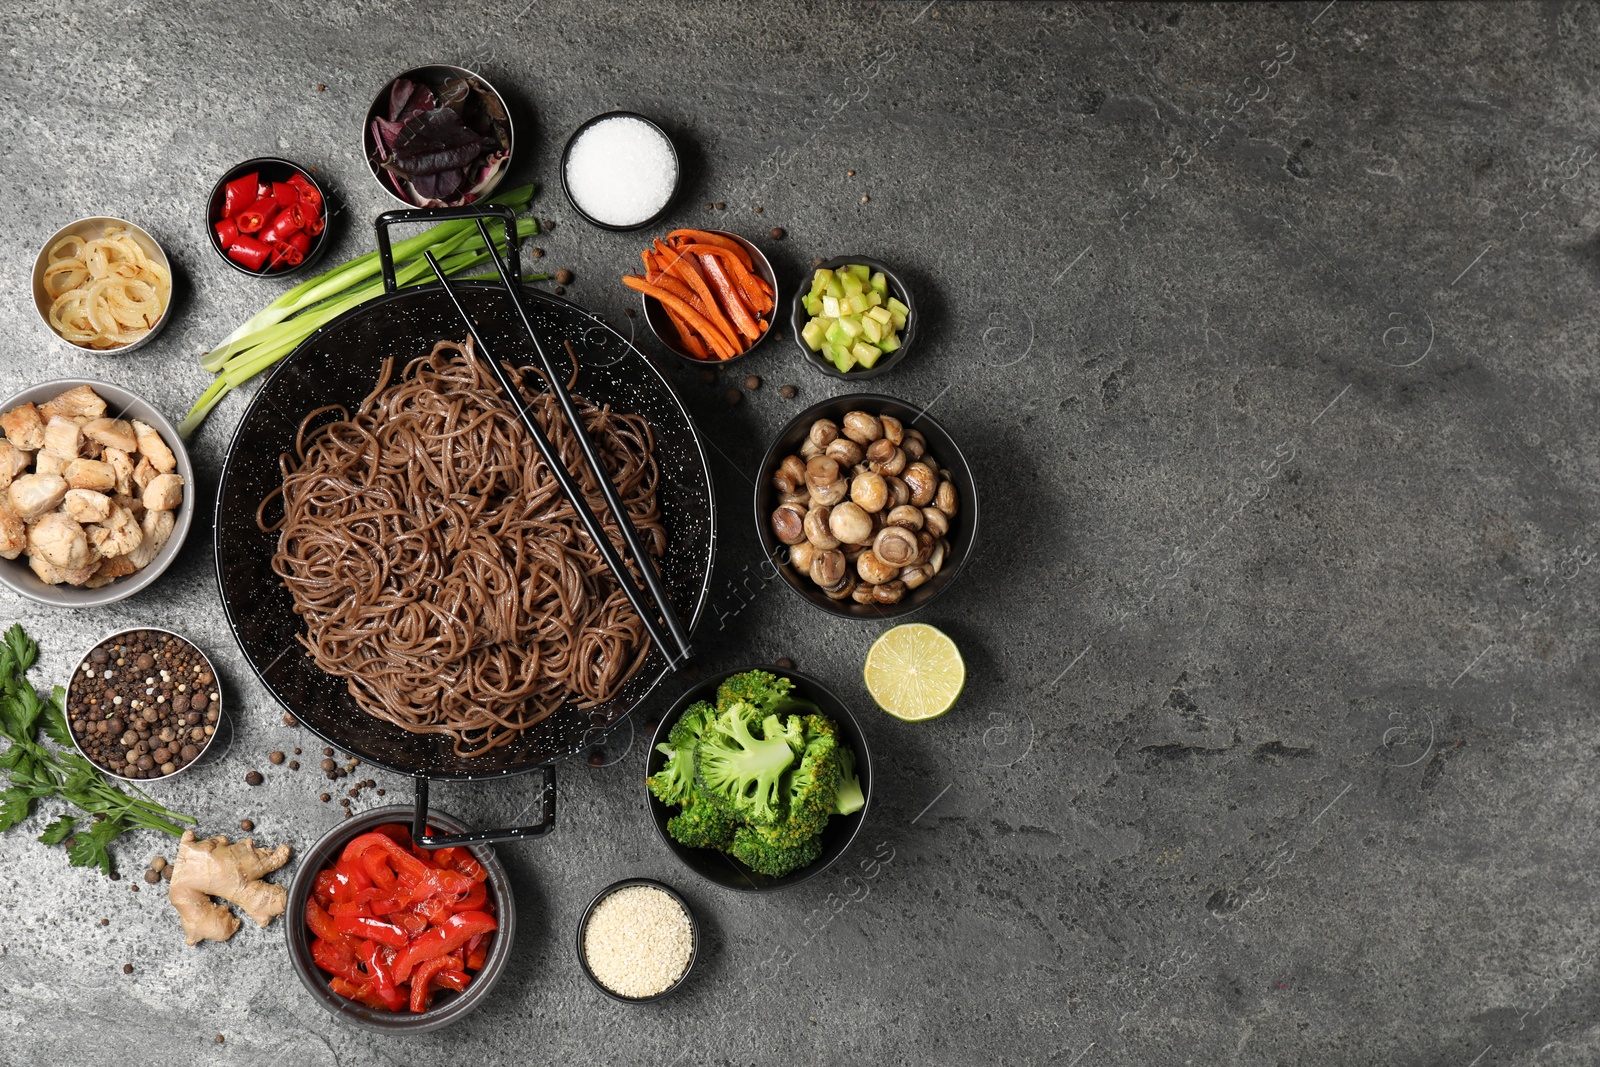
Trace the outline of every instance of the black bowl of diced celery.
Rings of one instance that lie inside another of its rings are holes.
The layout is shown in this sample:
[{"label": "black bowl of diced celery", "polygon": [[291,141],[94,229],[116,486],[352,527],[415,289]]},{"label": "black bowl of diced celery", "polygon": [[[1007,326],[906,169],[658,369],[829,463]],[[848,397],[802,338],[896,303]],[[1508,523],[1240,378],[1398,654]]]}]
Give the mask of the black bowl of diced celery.
[{"label": "black bowl of diced celery", "polygon": [[844,255],[823,262],[813,273],[812,282],[795,293],[791,321],[794,337],[807,363],[821,372],[843,380],[867,380],[886,373],[910,352],[918,323],[913,296],[900,277],[887,263],[861,255]]},{"label": "black bowl of diced celery", "polygon": [[652,817],[663,842],[686,867],[715,884],[738,891],[770,891],[797,885],[825,871],[845,854],[863,826],[871,798],[871,758],[865,734],[849,709],[817,679],[792,670],[776,672],[757,667],[723,672],[707,678],[682,695],[657,726],[647,764],[647,795]]}]

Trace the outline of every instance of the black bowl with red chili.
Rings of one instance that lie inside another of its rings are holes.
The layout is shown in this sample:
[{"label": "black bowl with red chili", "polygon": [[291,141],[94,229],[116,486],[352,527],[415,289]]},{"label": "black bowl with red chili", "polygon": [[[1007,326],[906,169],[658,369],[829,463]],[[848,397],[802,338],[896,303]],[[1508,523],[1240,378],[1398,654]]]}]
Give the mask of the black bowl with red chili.
[{"label": "black bowl with red chili", "polygon": [[[410,808],[392,806],[365,813],[334,828],[307,853],[289,891],[287,934],[292,961],[304,984],[324,1008],[357,1025],[379,1030],[427,1031],[452,1023],[474,1008],[497,979],[509,956],[514,930],[514,905],[506,874],[488,845],[427,850],[414,845],[409,828]],[[461,832],[467,827],[436,810],[429,816],[433,831]]]},{"label": "black bowl with red chili", "polygon": [[276,277],[291,274],[315,263],[327,246],[329,207],[326,189],[310,171],[290,161],[273,157],[263,157],[245,161],[226,172],[213,187],[208,204],[208,229],[212,248],[231,266],[245,274]]}]

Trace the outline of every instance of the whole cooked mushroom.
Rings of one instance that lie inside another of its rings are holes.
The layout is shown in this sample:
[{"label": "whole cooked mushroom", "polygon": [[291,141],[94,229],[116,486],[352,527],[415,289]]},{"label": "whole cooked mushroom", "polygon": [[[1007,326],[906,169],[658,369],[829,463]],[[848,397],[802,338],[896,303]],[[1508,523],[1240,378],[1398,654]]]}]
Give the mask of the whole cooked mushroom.
[{"label": "whole cooked mushroom", "polygon": [[933,501],[935,508],[943,512],[948,516],[954,517],[957,510],[957,492],[952,482],[947,479],[940,482]]},{"label": "whole cooked mushroom", "polygon": [[925,522],[923,511],[909,504],[892,507],[888,512],[885,518],[886,527],[902,527],[914,532],[922,529]]},{"label": "whole cooked mushroom", "polygon": [[804,487],[807,469],[806,462],[796,455],[791,455],[784,458],[773,478],[773,486],[782,493],[795,493]]},{"label": "whole cooked mushroom", "polygon": [[805,539],[818,549],[837,549],[841,542],[832,534],[829,523],[831,508],[823,506],[813,508],[806,512],[803,526]]},{"label": "whole cooked mushroom", "polygon": [[851,500],[865,511],[873,513],[882,511],[887,504],[889,495],[887,482],[882,475],[869,471],[855,477],[851,483],[850,492]]},{"label": "whole cooked mushroom", "polygon": [[911,503],[924,508],[932,503],[936,494],[938,482],[935,472],[924,462],[918,461],[909,464],[900,475],[906,483],[911,493]]},{"label": "whole cooked mushroom", "polygon": [[924,520],[924,528],[930,532],[934,537],[944,537],[949,533],[950,527],[949,517],[945,512],[933,507],[925,507],[920,510]]},{"label": "whole cooked mushroom", "polygon": [[812,423],[808,433],[808,438],[817,448],[822,449],[840,436],[839,426],[830,419],[819,419]]},{"label": "whole cooked mushroom", "polygon": [[848,479],[841,477],[830,484],[812,488],[810,495],[812,504],[818,506],[833,506],[846,500],[849,494],[850,483]]},{"label": "whole cooked mushroom", "polygon": [[875,585],[892,580],[898,575],[899,567],[891,565],[879,558],[873,550],[867,549],[857,558],[856,565],[857,573],[863,581]]},{"label": "whole cooked mushroom", "polygon": [[785,504],[774,510],[771,520],[773,532],[780,541],[787,545],[794,545],[805,539],[804,524],[805,514],[797,506]]},{"label": "whole cooked mushroom", "polygon": [[896,446],[900,445],[904,437],[903,425],[899,419],[891,416],[884,415],[879,417],[884,439]]},{"label": "whole cooked mushroom", "polygon": [[882,437],[884,433],[882,424],[879,418],[866,412],[852,411],[844,417],[842,430],[844,435],[864,446]]},{"label": "whole cooked mushroom", "polygon": [[873,531],[872,521],[868,513],[853,501],[847,501],[832,508],[828,520],[829,527],[834,536],[841,542],[854,545],[867,543],[871,540]]},{"label": "whole cooked mushroom", "polygon": [[873,442],[866,450],[866,459],[871,470],[879,475],[892,476],[901,474],[907,465],[908,461],[904,451],[884,438]]},{"label": "whole cooked mushroom", "polygon": [[872,587],[872,596],[874,602],[887,605],[897,603],[904,597],[907,587],[903,581],[896,579]]},{"label": "whole cooked mushroom", "polygon": [[912,462],[923,458],[926,452],[926,443],[925,438],[921,432],[915,429],[906,430],[900,446]]},{"label": "whole cooked mushroom", "polygon": [[903,526],[889,525],[879,531],[873,542],[873,553],[886,564],[897,568],[913,564],[919,552],[917,533]]},{"label": "whole cooked mushroom", "polygon": [[809,575],[814,583],[826,589],[837,585],[846,575],[846,560],[844,554],[836,549],[819,552],[812,561],[809,570]]},{"label": "whole cooked mushroom", "polygon": [[848,437],[840,437],[829,444],[825,449],[824,454],[833,458],[843,467],[851,468],[863,462],[865,452],[862,445]]},{"label": "whole cooked mushroom", "polygon": [[803,540],[789,547],[789,563],[801,574],[809,575],[810,567],[816,556],[821,550],[812,542],[808,540]]}]

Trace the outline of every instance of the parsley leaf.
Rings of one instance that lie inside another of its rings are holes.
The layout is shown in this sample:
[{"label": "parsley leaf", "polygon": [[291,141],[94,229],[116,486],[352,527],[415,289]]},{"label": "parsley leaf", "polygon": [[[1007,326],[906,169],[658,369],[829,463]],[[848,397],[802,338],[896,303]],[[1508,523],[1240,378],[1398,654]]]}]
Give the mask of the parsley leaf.
[{"label": "parsley leaf", "polygon": [[12,787],[0,793],[0,831],[7,830],[28,818],[30,814],[34,797],[30,792],[22,788]]},{"label": "parsley leaf", "polygon": [[70,836],[74,829],[78,820],[74,817],[63,815],[48,825],[38,839],[42,843],[48,845],[59,844]]},{"label": "parsley leaf", "polygon": [[68,849],[69,861],[72,866],[97,866],[107,875],[111,874],[112,862],[106,846],[126,828],[120,817],[109,817],[94,824],[87,833],[76,835],[76,842]]}]

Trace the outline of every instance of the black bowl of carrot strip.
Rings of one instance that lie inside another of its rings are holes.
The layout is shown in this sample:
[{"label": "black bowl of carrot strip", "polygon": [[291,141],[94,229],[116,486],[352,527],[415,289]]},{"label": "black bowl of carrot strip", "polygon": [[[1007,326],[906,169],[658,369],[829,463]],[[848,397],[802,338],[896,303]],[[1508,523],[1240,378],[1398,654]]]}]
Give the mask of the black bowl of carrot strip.
[{"label": "black bowl of carrot strip", "polygon": [[310,170],[288,160],[274,157],[259,157],[242,162],[226,171],[213,187],[207,205],[207,228],[211,247],[223,261],[241,273],[254,276],[284,277],[315,265],[328,246],[329,192]]},{"label": "black bowl of carrot strip", "polygon": [[768,258],[750,241],[724,230],[679,229],[654,242],[642,254],[644,274],[624,276],[624,284],[641,293],[645,317],[658,340],[678,357],[698,365],[723,365],[746,356],[776,331],[777,279]]}]

